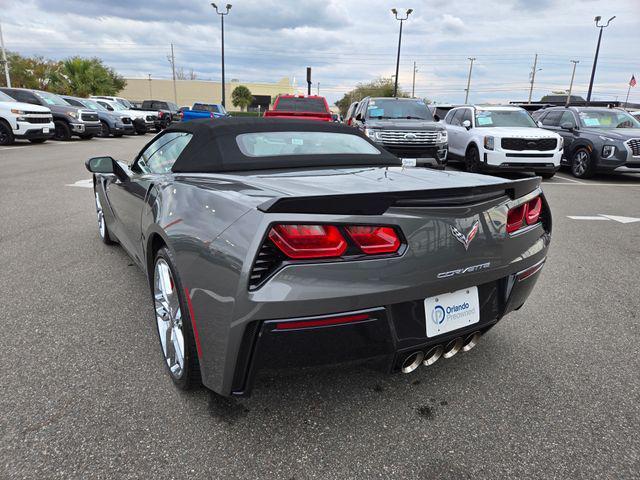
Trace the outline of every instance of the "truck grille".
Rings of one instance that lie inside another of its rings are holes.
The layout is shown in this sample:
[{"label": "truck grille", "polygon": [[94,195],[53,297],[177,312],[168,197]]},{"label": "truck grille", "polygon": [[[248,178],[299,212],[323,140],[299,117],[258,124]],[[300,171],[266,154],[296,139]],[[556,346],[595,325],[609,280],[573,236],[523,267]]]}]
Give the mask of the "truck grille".
[{"label": "truck grille", "polygon": [[506,150],[515,150],[519,151],[530,150],[544,151],[549,150],[554,150],[557,145],[557,140],[553,138],[531,139],[523,138],[502,138],[501,143],[501,147]]},{"label": "truck grille", "polygon": [[123,124],[130,124],[132,123],[132,119],[128,117],[122,117],[121,120]]},{"label": "truck grille", "polygon": [[99,120],[98,115],[99,114],[95,113],[82,112],[81,116],[81,120],[85,122],[98,122]]},{"label": "truck grille", "polygon": [[627,144],[630,148],[633,156],[640,156],[640,138],[633,138],[635,139],[631,139],[626,142]]},{"label": "truck grille", "polygon": [[53,122],[52,117],[26,117],[26,121],[29,123],[34,124],[47,124]]},{"label": "truck grille", "polygon": [[395,130],[384,131],[378,131],[378,139],[385,145],[413,145],[432,146],[436,144],[439,135],[439,131],[404,131],[400,130],[394,131]]}]

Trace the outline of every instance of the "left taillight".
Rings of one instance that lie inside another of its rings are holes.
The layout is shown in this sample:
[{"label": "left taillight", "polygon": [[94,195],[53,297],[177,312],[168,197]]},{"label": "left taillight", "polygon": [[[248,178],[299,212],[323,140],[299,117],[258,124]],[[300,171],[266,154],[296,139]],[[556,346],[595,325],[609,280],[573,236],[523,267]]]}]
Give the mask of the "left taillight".
[{"label": "left taillight", "polygon": [[269,233],[270,240],[288,257],[294,259],[328,258],[339,257],[347,250],[347,243],[337,227],[330,225],[315,225],[283,224],[273,226]]},{"label": "left taillight", "polygon": [[508,233],[513,233],[527,226],[533,225],[539,222],[542,209],[542,198],[538,196],[516,207],[514,207],[508,211],[506,229]]},{"label": "left taillight", "polygon": [[277,224],[270,229],[268,237],[278,249],[288,257],[292,259],[336,258],[345,255],[356,255],[360,254],[373,255],[396,253],[402,244],[400,237],[394,227],[374,225],[313,225],[291,224]]}]

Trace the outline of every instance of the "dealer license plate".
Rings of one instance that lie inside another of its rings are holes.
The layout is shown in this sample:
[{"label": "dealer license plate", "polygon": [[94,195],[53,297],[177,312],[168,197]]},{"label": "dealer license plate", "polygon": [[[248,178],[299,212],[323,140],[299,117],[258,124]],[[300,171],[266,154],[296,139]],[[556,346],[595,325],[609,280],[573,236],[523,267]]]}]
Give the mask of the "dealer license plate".
[{"label": "dealer license plate", "polygon": [[428,298],[424,300],[426,323],[426,333],[429,338],[462,328],[480,321],[480,311],[478,293],[477,287],[470,287],[450,293],[447,293],[433,297]]},{"label": "dealer license plate", "polygon": [[43,129],[43,133],[48,134],[50,130],[49,128],[43,128],[42,131]]}]

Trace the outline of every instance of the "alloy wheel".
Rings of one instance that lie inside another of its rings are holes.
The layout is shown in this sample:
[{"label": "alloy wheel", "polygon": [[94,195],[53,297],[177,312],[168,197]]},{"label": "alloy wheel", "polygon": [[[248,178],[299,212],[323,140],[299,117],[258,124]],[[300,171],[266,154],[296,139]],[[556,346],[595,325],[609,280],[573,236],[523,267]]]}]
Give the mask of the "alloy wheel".
[{"label": "alloy wheel", "polygon": [[105,237],[106,227],[104,217],[103,209],[97,192],[95,192],[96,211],[100,237],[103,238]]},{"label": "alloy wheel", "polygon": [[575,176],[580,177],[584,175],[588,167],[589,157],[588,153],[584,150],[580,150],[575,154],[572,169]]},{"label": "alloy wheel", "polygon": [[185,346],[182,315],[178,296],[169,264],[162,258],[158,258],[154,271],[154,301],[159,337],[165,361],[172,376],[177,379],[181,378],[185,367],[185,361],[184,356]]},{"label": "alloy wheel", "polygon": [[8,145],[11,143],[11,139],[10,134],[3,125],[0,125],[0,145]]}]

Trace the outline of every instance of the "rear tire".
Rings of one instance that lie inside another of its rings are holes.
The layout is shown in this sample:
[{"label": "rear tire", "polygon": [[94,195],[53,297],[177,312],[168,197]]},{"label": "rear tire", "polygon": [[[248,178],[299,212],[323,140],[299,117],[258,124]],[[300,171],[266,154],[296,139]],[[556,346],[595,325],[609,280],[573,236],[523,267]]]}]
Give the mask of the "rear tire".
[{"label": "rear tire", "polygon": [[67,141],[71,140],[71,130],[67,123],[63,121],[59,120],[54,122],[55,128],[54,139],[60,141]]},{"label": "rear tire", "polygon": [[30,142],[34,144],[41,144],[46,142],[48,140],[45,138],[41,138],[43,139],[29,139]]},{"label": "rear tire", "polygon": [[201,385],[201,376],[190,312],[184,290],[177,272],[174,259],[171,252],[164,246],[157,252],[154,262],[151,283],[152,300],[156,314],[156,324],[163,360],[168,373],[175,385],[182,390],[188,390]]},{"label": "rear tire", "polygon": [[480,154],[476,146],[471,146],[468,150],[465,156],[465,168],[467,172],[475,173],[479,173],[481,171]]},{"label": "rear tire", "polygon": [[5,146],[12,145],[16,141],[11,128],[5,121],[0,121],[0,146]]},{"label": "rear tire", "polygon": [[112,245],[116,243],[112,240],[104,217],[103,208],[97,192],[96,192],[94,188],[94,193],[97,219],[98,221],[99,235],[104,244],[108,245]]},{"label": "rear tire", "polygon": [[592,177],[594,174],[594,162],[590,152],[584,147],[580,147],[573,152],[571,163],[571,172],[574,177],[584,179]]}]

